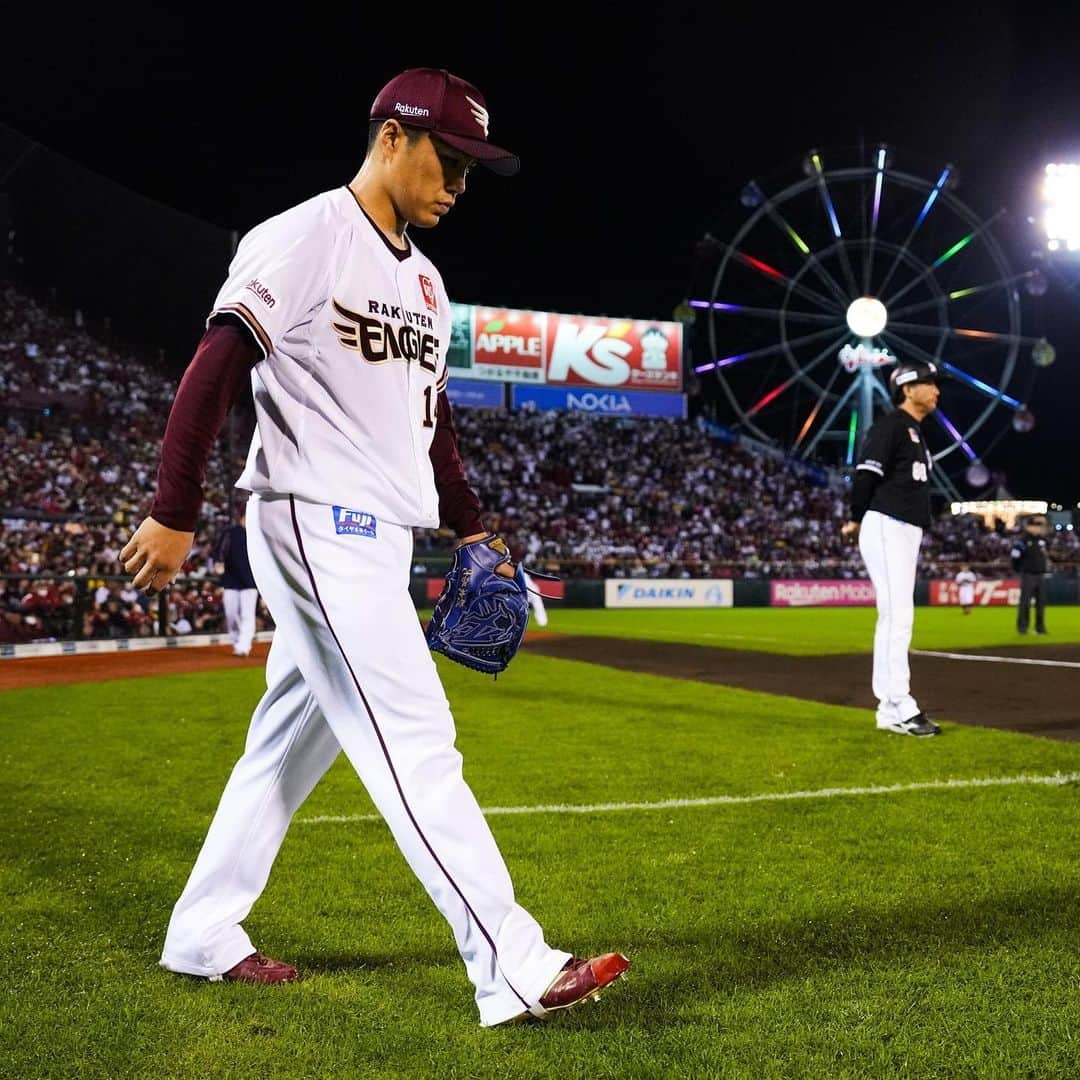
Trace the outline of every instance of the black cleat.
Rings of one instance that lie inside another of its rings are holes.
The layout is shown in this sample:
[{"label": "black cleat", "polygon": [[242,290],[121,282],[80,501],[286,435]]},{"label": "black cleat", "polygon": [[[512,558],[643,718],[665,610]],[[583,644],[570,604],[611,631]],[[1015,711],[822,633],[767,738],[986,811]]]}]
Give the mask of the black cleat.
[{"label": "black cleat", "polygon": [[923,711],[906,720],[878,720],[877,725],[878,729],[900,734],[923,737],[937,735],[941,732],[941,727],[928,718]]}]

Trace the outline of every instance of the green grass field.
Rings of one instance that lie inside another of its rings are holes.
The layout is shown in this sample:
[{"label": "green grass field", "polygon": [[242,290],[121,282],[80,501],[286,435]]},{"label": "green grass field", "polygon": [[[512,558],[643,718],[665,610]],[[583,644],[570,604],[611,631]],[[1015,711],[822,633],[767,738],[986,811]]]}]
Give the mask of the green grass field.
[{"label": "green grass field", "polygon": [[[629,976],[600,1000],[544,1024],[482,1030],[449,930],[411,873],[347,763],[340,759],[297,816],[267,888],[245,925],[260,948],[301,965],[305,980],[277,989],[209,983],[164,973],[157,965],[165,926],[243,739],[263,678],[255,668],[0,693],[3,816],[0,820],[0,1075],[23,1078],[651,1077],[1077,1077],[1080,1067],[1080,783],[1080,745],[951,724],[939,739],[915,740],[877,733],[865,712],[522,654],[497,682],[439,660],[455,713],[467,777],[484,807],[533,809],[489,817],[523,903],[544,925],[550,943],[581,953],[619,949],[633,961]],[[551,630],[703,640],[790,652],[866,650],[867,611],[751,610],[707,613],[552,611]],[[916,610],[916,645],[927,649],[1014,643],[1008,611]],[[1050,608],[1051,642],[1080,639],[1080,612]]]}]

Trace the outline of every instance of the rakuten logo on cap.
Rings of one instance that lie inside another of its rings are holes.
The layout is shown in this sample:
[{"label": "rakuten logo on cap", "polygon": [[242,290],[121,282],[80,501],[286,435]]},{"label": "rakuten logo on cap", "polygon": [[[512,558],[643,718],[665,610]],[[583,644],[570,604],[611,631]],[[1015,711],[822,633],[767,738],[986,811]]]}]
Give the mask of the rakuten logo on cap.
[{"label": "rakuten logo on cap", "polygon": [[430,115],[430,110],[426,107],[404,104],[400,102],[395,102],[395,111],[405,116],[422,117],[426,117]]}]

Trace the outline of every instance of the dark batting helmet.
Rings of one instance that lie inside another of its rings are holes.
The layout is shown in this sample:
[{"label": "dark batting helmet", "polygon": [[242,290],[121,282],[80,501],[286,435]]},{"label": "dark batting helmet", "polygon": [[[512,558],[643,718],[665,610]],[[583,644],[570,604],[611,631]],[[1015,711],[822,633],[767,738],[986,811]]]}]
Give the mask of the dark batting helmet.
[{"label": "dark batting helmet", "polygon": [[900,405],[904,400],[903,386],[917,383],[939,383],[945,377],[940,367],[935,363],[917,360],[897,363],[890,374],[889,379],[890,394],[894,405]]}]

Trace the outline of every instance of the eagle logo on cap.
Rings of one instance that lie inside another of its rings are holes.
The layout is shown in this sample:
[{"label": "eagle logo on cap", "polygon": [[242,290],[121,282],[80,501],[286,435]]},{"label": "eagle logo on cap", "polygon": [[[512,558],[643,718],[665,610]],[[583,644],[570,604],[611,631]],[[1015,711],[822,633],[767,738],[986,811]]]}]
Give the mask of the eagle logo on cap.
[{"label": "eagle logo on cap", "polygon": [[465,96],[470,105],[472,115],[482,129],[485,139],[488,134],[489,118],[489,114],[485,107],[468,95]]}]

